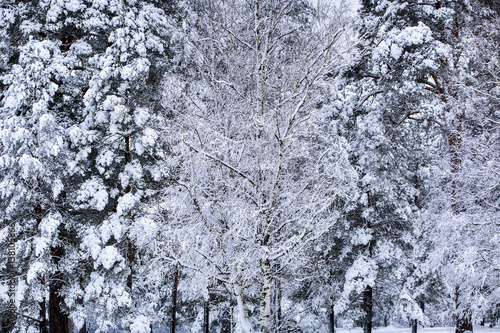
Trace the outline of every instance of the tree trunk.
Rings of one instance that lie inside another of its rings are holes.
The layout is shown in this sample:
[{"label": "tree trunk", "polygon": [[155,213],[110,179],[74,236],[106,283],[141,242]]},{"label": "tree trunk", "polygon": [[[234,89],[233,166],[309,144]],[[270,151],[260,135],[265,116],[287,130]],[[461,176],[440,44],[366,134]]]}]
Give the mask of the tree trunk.
[{"label": "tree trunk", "polygon": [[[457,184],[455,180],[455,175],[460,171],[462,162],[462,124],[464,117],[463,113],[459,118],[458,123],[455,130],[448,134],[448,139],[449,151],[451,156],[451,160],[452,190],[452,206],[454,213],[459,213],[465,209],[457,199],[457,190],[458,192]],[[460,287],[456,285],[455,292],[455,306],[456,310],[455,319],[456,322],[455,333],[462,333],[473,330],[471,310],[467,307],[464,311],[460,311],[459,307],[461,303],[459,299],[460,297]]]},{"label": "tree trunk", "polygon": [[177,302],[178,279],[179,272],[178,265],[179,264],[176,264],[176,268],[175,273],[173,291],[172,316],[171,329],[171,333],[175,333],[176,322]]},{"label": "tree trunk", "polygon": [[467,313],[457,316],[455,333],[463,333],[468,331],[471,332],[473,331],[472,317],[470,311],[467,312]]},{"label": "tree trunk", "polygon": [[46,307],[46,301],[45,296],[42,301],[42,302],[39,303],[40,307],[40,314],[41,320],[39,324],[40,324],[40,333],[48,333],[47,326]]},{"label": "tree trunk", "polygon": [[[79,333],[87,333],[87,330],[86,323],[85,321],[82,327],[79,331]],[[152,333],[152,330],[151,331]]]},{"label": "tree trunk", "polygon": [[226,307],[222,310],[222,314],[221,327],[220,333],[231,333],[231,313],[229,308],[227,307]]},{"label": "tree trunk", "polygon": [[209,300],[207,300],[204,307],[204,327],[203,332],[205,333],[209,333]]},{"label": "tree trunk", "polygon": [[459,311],[460,301],[459,299],[460,295],[460,291],[459,286],[456,286],[455,291],[455,307],[456,311],[455,318],[456,324],[455,333],[463,333],[467,331],[473,332],[472,315],[470,309],[465,309],[465,311]]},{"label": "tree trunk", "polygon": [[418,327],[418,320],[416,319],[412,319],[411,322],[411,330],[412,328],[411,332],[413,333],[417,333]]},{"label": "tree trunk", "polygon": [[[130,272],[127,278],[127,285],[130,290],[132,293],[133,275],[134,250],[132,242],[128,236],[127,237],[127,259],[129,267]],[[130,163],[131,163],[130,142],[130,136],[126,136],[125,139],[125,163],[126,165]],[[128,185],[125,190],[125,193],[130,193],[131,191],[131,187],[132,186]]]},{"label": "tree trunk", "polygon": [[331,309],[329,316],[330,328],[330,333],[335,333],[335,319],[334,310],[334,306],[332,306]]},{"label": "tree trunk", "polygon": [[[282,331],[282,313],[281,309],[282,295],[282,290],[281,281],[280,277],[276,276],[275,279],[275,289],[274,310],[274,317],[275,333],[278,333]],[[278,263],[277,268],[278,271],[280,267]]]},{"label": "tree trunk", "polygon": [[[61,306],[63,299],[60,295],[60,292],[63,285],[61,272],[58,269],[51,279],[49,286],[49,306],[48,310],[49,322],[49,333],[70,333],[71,331],[70,327],[71,325],[68,315],[62,311]],[[57,266],[61,258],[66,253],[63,247],[52,248],[52,261]]]},{"label": "tree trunk", "polygon": [[371,286],[367,286],[363,294],[363,311],[365,312],[365,316],[363,322],[363,327],[364,333],[372,333],[372,329],[373,309],[373,293],[372,288]]},{"label": "tree trunk", "polygon": [[248,312],[241,287],[240,283],[238,280],[233,283],[236,298],[237,300],[239,313],[238,318],[239,316],[239,322],[241,330],[245,333],[252,333],[252,328],[250,323],[248,319]]},{"label": "tree trunk", "polygon": [[[43,301],[39,303],[40,309],[40,333],[48,333],[47,326],[46,302],[46,298],[44,296]],[[37,230],[42,221],[42,208],[41,204],[37,204],[35,208],[35,216],[37,223]],[[45,285],[45,280],[43,276],[39,276],[40,282],[41,280],[42,285]]]},{"label": "tree trunk", "polygon": [[272,331],[271,301],[271,282],[272,282],[270,261],[267,257],[261,261],[262,278],[262,282],[260,296],[260,313],[259,324],[261,333],[271,333]]},{"label": "tree trunk", "polygon": [[70,333],[70,322],[69,318],[67,314],[62,312],[60,305],[63,301],[62,297],[59,294],[61,287],[61,282],[56,284],[51,284],[49,288],[49,333]]},{"label": "tree trunk", "polygon": [[460,171],[462,160],[461,154],[462,144],[462,119],[460,119],[459,123],[456,130],[448,134],[448,144],[449,150],[451,157],[451,163],[452,187],[452,207],[454,212],[458,212],[462,211],[462,206],[461,208],[456,199],[457,186],[455,178],[456,174]]},{"label": "tree trunk", "polygon": [[[418,329],[418,323],[419,325],[418,319],[412,319],[411,322],[412,333],[417,333]],[[423,314],[425,310],[425,302],[420,300],[419,305],[422,312]]]}]

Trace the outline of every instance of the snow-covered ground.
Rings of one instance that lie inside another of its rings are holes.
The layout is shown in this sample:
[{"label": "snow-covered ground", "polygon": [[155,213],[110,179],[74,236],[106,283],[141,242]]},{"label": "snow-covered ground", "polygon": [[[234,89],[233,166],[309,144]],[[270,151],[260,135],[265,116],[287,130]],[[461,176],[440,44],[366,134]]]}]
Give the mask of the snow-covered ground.
[{"label": "snow-covered ground", "polygon": [[[419,326],[418,333],[455,333],[455,327],[438,327],[420,328]],[[391,327],[383,327],[374,329],[372,333],[411,333],[411,328],[404,328],[389,326]],[[474,328],[474,333],[500,333],[500,327],[496,327],[490,328],[489,327],[476,325]],[[356,328],[351,330],[338,328],[335,333],[361,333],[364,331],[360,328]]]}]

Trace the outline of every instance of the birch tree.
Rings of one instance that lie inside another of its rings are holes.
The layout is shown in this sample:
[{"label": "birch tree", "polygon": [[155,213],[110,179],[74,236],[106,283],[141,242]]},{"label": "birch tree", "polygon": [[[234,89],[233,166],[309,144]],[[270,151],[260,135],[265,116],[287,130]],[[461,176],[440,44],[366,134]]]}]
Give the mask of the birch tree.
[{"label": "birch tree", "polygon": [[[325,73],[336,68],[343,21],[340,14],[328,16],[306,1],[259,1],[229,3],[220,1],[191,2],[192,10],[188,15],[189,37],[188,53],[196,65],[198,81],[183,84],[180,79],[170,83],[186,96],[182,119],[182,140],[179,150],[183,157],[183,170],[171,208],[184,226],[178,226],[194,243],[184,239],[205,263],[199,269],[227,286],[237,300],[239,327],[243,332],[271,332],[273,326],[271,308],[272,285],[278,261],[282,270],[293,264],[307,244],[316,240],[335,224],[342,210],[341,202],[351,193],[356,176],[347,159],[348,143],[337,134],[336,123],[329,109],[321,106],[322,94],[328,94],[328,86],[322,83]],[[258,324],[250,317],[247,301],[252,298],[258,299]],[[173,90],[171,96],[179,96]]]}]

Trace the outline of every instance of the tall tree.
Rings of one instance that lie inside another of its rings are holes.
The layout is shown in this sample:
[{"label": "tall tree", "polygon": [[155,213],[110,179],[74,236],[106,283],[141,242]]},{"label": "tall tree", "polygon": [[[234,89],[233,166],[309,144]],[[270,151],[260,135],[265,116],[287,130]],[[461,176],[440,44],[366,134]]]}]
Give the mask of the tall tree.
[{"label": "tall tree", "polygon": [[[172,2],[154,1],[116,1],[104,2],[96,1],[72,3],[79,11],[79,28],[83,31],[80,36],[70,35],[68,39],[74,48],[83,52],[81,67],[87,78],[87,87],[79,92],[82,106],[73,112],[79,121],[67,130],[70,141],[70,147],[74,154],[68,163],[70,172],[78,187],[67,195],[73,214],[80,224],[78,228],[80,275],[68,284],[65,295],[73,311],[71,315],[78,329],[87,321],[94,323],[99,330],[105,331],[117,326],[126,327],[133,331],[149,330],[154,317],[148,312],[153,310],[158,298],[151,302],[151,293],[143,292],[149,288],[158,288],[158,271],[153,271],[151,281],[144,278],[144,265],[151,263],[152,258],[148,251],[155,246],[148,244],[147,236],[153,240],[158,228],[149,205],[154,204],[153,196],[167,177],[168,170],[163,171],[160,165],[168,152],[158,134],[158,128],[163,124],[159,91],[163,75],[168,69],[173,52],[170,46],[174,23],[171,17],[174,8]],[[61,20],[64,16],[64,7],[53,12],[53,20]]]},{"label": "tall tree", "polygon": [[[349,274],[356,282],[346,281],[344,304],[348,303],[350,291],[363,292],[364,327],[366,332],[370,332],[373,319],[373,296],[377,289],[392,285],[387,278],[395,277],[402,282],[414,271],[412,263],[402,259],[412,252],[414,224],[419,220],[419,211],[423,206],[422,178],[431,160],[427,148],[439,132],[433,127],[433,123],[442,123],[441,118],[448,112],[447,101],[438,97],[444,88],[442,82],[459,50],[453,46],[457,43],[456,30],[461,23],[460,11],[465,7],[461,1],[443,3],[439,1],[422,3],[415,1],[363,1],[360,11],[361,21],[359,26],[360,52],[353,66],[346,72],[346,76],[353,84],[348,92],[355,98],[346,104],[346,111],[348,134],[355,143],[351,156],[361,176],[360,189],[361,195],[352,216],[352,225],[356,230],[353,243],[357,245],[358,255]],[[402,294],[403,290],[394,290],[394,296]]]},{"label": "tall tree", "polygon": [[[498,285],[496,270],[497,264],[493,257],[498,255],[498,249],[491,237],[498,232],[499,224],[492,221],[498,220],[498,179],[494,175],[498,173],[498,115],[494,110],[498,110],[498,76],[499,70],[498,45],[498,13],[494,6],[474,1],[469,9],[463,23],[457,33],[458,46],[461,51],[455,62],[455,67],[448,72],[448,79],[444,84],[449,88],[442,93],[451,111],[458,115],[454,121],[454,131],[448,131],[446,138],[448,145],[442,155],[444,159],[435,162],[443,171],[436,173],[436,180],[442,185],[434,193],[429,208],[430,218],[439,222],[430,224],[435,245],[432,259],[441,264],[443,279],[453,300],[452,313],[456,322],[456,332],[472,331],[472,321],[479,321],[494,305],[498,290],[495,286]],[[436,237],[448,239],[445,245],[437,241]],[[443,119],[442,123],[449,124],[448,119]]]},{"label": "tall tree", "polygon": [[[490,219],[495,216],[494,209],[487,209],[484,199],[479,199],[480,189],[468,187],[481,181],[494,185],[488,178],[477,177],[473,182],[469,177],[479,171],[473,166],[479,155],[469,147],[485,147],[492,138],[490,129],[494,128],[495,117],[486,116],[487,122],[478,119],[487,115],[496,97],[484,91],[485,73],[478,69],[477,50],[473,51],[477,42],[484,43],[487,34],[477,24],[483,14],[484,26],[495,23],[491,18],[484,20],[484,16],[492,15],[492,10],[486,15],[479,2],[471,4],[460,1],[445,2],[437,1],[423,3],[414,1],[391,2],[363,1],[361,11],[363,20],[360,29],[364,47],[358,61],[348,74],[363,86],[358,105],[377,105],[379,117],[395,128],[403,128],[412,122],[421,123],[419,133],[426,139],[419,141],[420,146],[437,153],[437,159],[433,160],[429,155],[401,168],[407,172],[418,168],[425,172],[430,169],[433,176],[424,178],[438,180],[430,185],[445,191],[430,191],[425,202],[416,206],[425,213],[423,218],[429,222],[431,233],[425,235],[434,241],[431,258],[440,262],[438,275],[442,277],[453,305],[453,312],[458,332],[472,329],[472,320],[475,304],[468,295],[479,295],[481,287],[475,284],[472,272],[477,272],[484,260],[474,261],[478,253],[491,252],[470,244],[483,244],[475,235],[480,233],[473,226],[478,216],[471,213],[482,211]],[[487,65],[489,73],[496,73],[495,60]],[[495,49],[496,42],[492,40],[483,44]],[[487,270],[481,269],[480,276],[487,280]],[[495,153],[489,151],[487,159],[495,160]],[[441,212],[430,216],[426,212]],[[487,223],[488,228],[495,228],[493,224]],[[472,193],[472,197],[465,195],[465,192]],[[488,195],[495,197],[494,190]],[[478,111],[484,115],[477,118]],[[448,240],[443,246],[443,238]],[[430,162],[435,166],[429,169]],[[473,25],[478,27],[474,33]],[[461,230],[457,234],[452,230]]]},{"label": "tall tree", "polygon": [[3,227],[10,227],[13,232],[11,236],[16,243],[18,269],[16,278],[20,301],[16,304],[18,314],[16,327],[23,329],[30,326],[38,326],[44,333],[48,325],[50,332],[69,332],[70,326],[66,305],[62,296],[64,283],[75,274],[74,266],[66,266],[67,254],[75,251],[75,222],[70,215],[66,199],[67,192],[71,191],[70,175],[68,162],[74,154],[69,150],[67,129],[78,121],[76,110],[83,107],[81,94],[87,78],[81,72],[80,57],[85,56],[85,50],[72,46],[73,36],[80,34],[77,17],[80,9],[78,2],[66,3],[63,7],[51,2],[28,1],[2,2],[1,12],[2,42],[2,73],[0,127],[0,187],[2,212],[1,221]]},{"label": "tall tree", "polygon": [[[307,1],[268,1],[258,0],[229,3],[221,1],[192,2],[190,44],[192,59],[196,64],[198,80],[183,85],[181,80],[170,83],[186,96],[182,144],[185,172],[178,181],[177,198],[183,199],[173,209],[182,221],[184,238],[203,233],[207,239],[197,241],[193,250],[206,260],[207,269],[201,269],[228,286],[237,300],[239,311],[239,327],[246,332],[255,330],[245,303],[254,298],[258,299],[258,327],[261,332],[270,332],[273,326],[271,308],[275,272],[293,264],[307,243],[316,240],[336,222],[342,208],[335,203],[349,194],[356,176],[346,158],[347,143],[336,135],[335,123],[320,102],[321,80],[329,68],[334,66],[337,43],[342,32],[342,22],[324,16]],[[179,96],[173,92],[172,98]]]}]

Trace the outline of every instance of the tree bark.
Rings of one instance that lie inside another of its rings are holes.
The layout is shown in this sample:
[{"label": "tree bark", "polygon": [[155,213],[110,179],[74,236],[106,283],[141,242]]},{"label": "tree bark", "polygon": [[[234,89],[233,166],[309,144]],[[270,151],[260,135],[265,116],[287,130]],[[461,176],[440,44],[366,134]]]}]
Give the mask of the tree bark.
[{"label": "tree bark", "polygon": [[203,332],[205,333],[209,333],[209,300],[207,300],[204,307],[204,327]]},{"label": "tree bark", "polygon": [[[51,279],[49,286],[49,306],[48,310],[49,322],[49,333],[71,333],[71,324],[68,315],[62,311],[61,306],[63,299],[60,295],[60,292],[63,285],[61,272],[57,270]],[[64,247],[56,247],[52,249],[52,260],[57,266],[61,258],[65,253]]]},{"label": "tree bark", "polygon": [[[464,118],[463,113],[459,118],[458,123],[456,126],[456,130],[452,131],[448,136],[448,144],[451,157],[451,174],[453,178],[452,181],[452,208],[454,213],[459,213],[465,209],[457,199],[457,190],[458,192],[457,184],[455,180],[455,175],[460,171],[462,163],[462,125]],[[470,308],[467,308],[463,311],[459,311],[459,307],[461,303],[460,299],[460,287],[456,285],[455,292],[455,306],[456,310],[455,319],[455,333],[463,333],[467,331],[473,331],[472,320],[472,316]]]},{"label": "tree bark", "polygon": [[[132,293],[133,277],[133,270],[134,254],[134,250],[133,243],[127,235],[127,259],[129,267],[130,272],[127,278],[127,285]],[[125,165],[131,163],[130,140],[130,136],[125,136]],[[125,190],[126,194],[131,192],[131,187],[132,186],[128,185]]]},{"label": "tree bark", "polygon": [[244,299],[243,294],[240,283],[238,280],[233,283],[236,299],[237,299],[239,314],[239,322],[241,330],[245,333],[252,333],[252,328],[250,323],[248,319],[248,310]]},{"label": "tree bark", "polygon": [[56,285],[51,284],[49,288],[49,333],[70,333],[70,321],[68,315],[62,311],[60,306],[63,301],[62,297],[59,294],[61,286],[60,283]]},{"label": "tree bark", "polygon": [[463,333],[468,331],[471,332],[473,331],[472,317],[470,311],[466,311],[468,312],[457,316],[455,333]]},{"label": "tree bark", "polygon": [[[417,333],[418,329],[418,319],[412,319],[411,322],[412,333]],[[423,314],[425,310],[425,302],[420,300],[419,305],[422,312]]]},{"label": "tree bark", "polygon": [[365,316],[363,322],[363,327],[364,333],[372,333],[372,329],[373,309],[373,293],[372,288],[371,286],[367,286],[364,291],[363,296],[363,309],[365,313]]},{"label": "tree bark", "polygon": [[335,321],[334,306],[332,306],[331,309],[329,316],[330,328],[330,333],[335,333]]},{"label": "tree bark", "polygon": [[467,331],[473,332],[472,318],[472,315],[470,309],[465,309],[465,311],[459,311],[460,302],[459,298],[460,294],[460,291],[459,286],[456,286],[455,291],[455,307],[457,312],[455,315],[455,322],[456,324],[455,333],[463,333]]},{"label": "tree bark", "polygon": [[46,301],[45,296],[42,301],[42,302],[39,303],[40,307],[40,314],[41,320],[39,324],[40,324],[40,333],[48,333],[47,326],[46,307]]},{"label": "tree bark", "polygon": [[412,328],[411,332],[413,333],[417,333],[418,327],[418,320],[416,319],[412,319],[411,322],[411,330]]},{"label": "tree bark", "polygon": [[[44,296],[43,301],[39,303],[40,309],[40,333],[48,333],[47,328],[47,318],[46,299]],[[35,216],[37,223],[37,230],[42,221],[42,207],[40,203],[36,205],[35,210]],[[39,276],[39,278],[42,283],[42,285],[45,285],[45,280],[43,276]]]},{"label": "tree bark", "polygon": [[178,277],[179,273],[178,264],[176,264],[176,268],[175,272],[173,289],[172,310],[171,332],[171,333],[175,333],[176,323],[177,302],[178,281]]},{"label": "tree bark", "polygon": [[[281,280],[279,276],[275,276],[275,286],[274,313],[274,317],[275,333],[278,333],[282,331],[282,312],[281,308],[282,296],[282,291]],[[278,263],[277,268],[278,271],[280,267]]]},{"label": "tree bark", "polygon": [[231,333],[231,315],[230,308],[226,307],[222,310],[222,316],[220,333]]},{"label": "tree bark", "polygon": [[[363,293],[363,299],[362,310],[366,313],[363,321],[363,327],[364,333],[372,333],[373,309],[373,293],[372,286],[367,285]],[[371,259],[373,255],[373,249],[375,245],[375,239],[369,242],[368,248],[368,252]],[[371,222],[367,220],[367,228],[371,230]],[[371,207],[370,197],[369,193],[367,193],[368,197],[368,206]]]},{"label": "tree bark", "polygon": [[[85,321],[82,327],[79,331],[79,333],[87,333],[87,330],[86,323]],[[152,328],[151,331],[152,333]]]},{"label": "tree bark", "polygon": [[260,296],[260,313],[259,324],[261,333],[271,333],[272,331],[271,301],[271,282],[272,282],[270,261],[268,258],[264,258],[261,263],[262,277],[262,282]]}]

